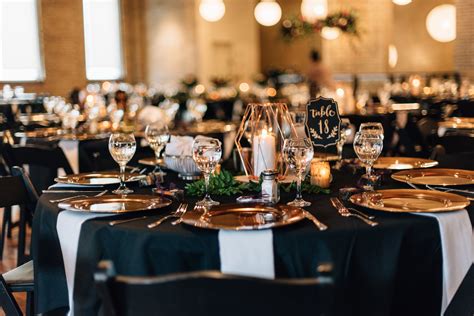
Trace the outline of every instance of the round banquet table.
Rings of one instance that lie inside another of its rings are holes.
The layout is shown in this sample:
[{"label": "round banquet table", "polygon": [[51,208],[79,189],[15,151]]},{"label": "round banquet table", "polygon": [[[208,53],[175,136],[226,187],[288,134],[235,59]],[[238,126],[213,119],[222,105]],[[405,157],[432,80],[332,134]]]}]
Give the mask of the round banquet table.
[{"label": "round banquet table", "polygon": [[[380,225],[372,228],[358,219],[341,217],[329,202],[329,196],[337,196],[339,188],[354,185],[360,175],[347,172],[333,171],[334,180],[329,194],[303,195],[313,204],[306,209],[329,227],[327,231],[320,231],[308,220],[273,230],[273,239],[275,270],[276,277],[288,277],[295,278],[316,276],[316,268],[319,263],[331,260],[334,268],[336,315],[440,315],[442,290],[442,251],[438,224],[435,218],[408,214],[395,214],[363,210],[375,216]],[[77,255],[74,294],[74,311],[76,316],[97,314],[101,306],[94,286],[93,275],[99,261],[104,259],[113,260],[118,274],[133,275],[157,275],[196,270],[220,270],[220,261],[217,231],[191,227],[184,224],[173,226],[169,220],[154,229],[147,229],[147,224],[176,209],[176,202],[170,206],[150,213],[149,218],[112,227],[108,225],[111,217],[89,220],[82,225]],[[32,250],[34,259],[36,312],[41,313],[61,309],[67,309],[68,299],[67,287],[61,250],[56,227],[59,208],[48,200],[68,195],[48,193],[41,197],[34,216]],[[182,188],[185,184],[169,171],[165,180]],[[404,184],[387,180],[381,188],[407,188]],[[295,191],[288,194],[282,192],[281,202],[285,203],[294,198]],[[235,197],[217,197],[223,203],[235,201]],[[474,221],[474,209],[471,205],[468,210],[472,224]],[[185,200],[192,205],[197,199],[185,196]],[[135,188],[136,192],[150,192],[149,188]]]}]

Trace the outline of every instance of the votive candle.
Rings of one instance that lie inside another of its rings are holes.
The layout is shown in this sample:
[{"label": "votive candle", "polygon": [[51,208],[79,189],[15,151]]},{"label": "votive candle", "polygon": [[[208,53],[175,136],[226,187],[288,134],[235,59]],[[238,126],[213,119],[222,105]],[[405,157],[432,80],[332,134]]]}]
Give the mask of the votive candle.
[{"label": "votive candle", "polygon": [[313,159],[311,163],[311,167],[310,171],[311,177],[311,183],[312,185],[316,185],[322,188],[329,188],[331,179],[331,172],[330,165],[328,161],[322,161]]}]

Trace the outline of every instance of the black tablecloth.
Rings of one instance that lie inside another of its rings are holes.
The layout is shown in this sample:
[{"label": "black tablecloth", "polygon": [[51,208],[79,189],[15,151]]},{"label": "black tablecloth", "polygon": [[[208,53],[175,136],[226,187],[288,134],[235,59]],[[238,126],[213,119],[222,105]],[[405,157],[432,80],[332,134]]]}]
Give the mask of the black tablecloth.
[{"label": "black tablecloth", "polygon": [[[330,228],[320,233],[309,220],[286,227],[275,229],[273,233],[276,277],[315,277],[317,264],[329,259],[333,261],[336,289],[336,315],[439,315],[442,295],[442,252],[437,221],[433,218],[409,214],[399,214],[365,211],[376,215],[380,226],[370,227],[357,219],[343,218],[329,204],[329,195],[313,195],[304,197],[313,203],[308,209]],[[159,210],[147,219],[111,227],[107,224],[111,218],[89,220],[82,225],[77,259],[74,294],[76,315],[92,315],[97,313],[99,304],[93,281],[93,273],[99,261],[105,259],[113,260],[118,273],[132,275],[160,275],[169,273],[196,270],[219,269],[220,265],[217,231],[205,230],[184,225],[172,226],[169,221],[152,230],[145,228],[147,224],[176,208],[176,203],[165,209]],[[36,311],[40,313],[50,311],[68,305],[67,290],[62,257],[56,227],[58,208],[48,201],[56,195],[48,194],[41,197],[34,217],[32,250],[34,258]],[[359,176],[344,172],[335,172],[331,195],[337,195],[338,188],[354,185]],[[183,186],[174,173],[169,173],[167,180]],[[390,181],[384,184],[382,188],[407,187]],[[286,202],[294,197],[294,193],[282,195],[282,202]],[[235,201],[235,197],[216,198],[223,202]],[[470,206],[471,223],[473,210]],[[142,193],[147,189],[136,189]],[[185,198],[192,203],[195,199]]]}]

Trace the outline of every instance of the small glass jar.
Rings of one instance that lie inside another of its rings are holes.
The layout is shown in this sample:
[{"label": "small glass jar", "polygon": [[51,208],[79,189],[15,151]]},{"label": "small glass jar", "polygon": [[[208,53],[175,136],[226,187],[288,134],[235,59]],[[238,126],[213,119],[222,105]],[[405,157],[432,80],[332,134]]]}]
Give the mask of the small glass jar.
[{"label": "small glass jar", "polygon": [[262,179],[261,190],[262,200],[267,203],[275,204],[279,202],[280,196],[277,178],[279,172],[276,170],[267,169],[262,172]]}]

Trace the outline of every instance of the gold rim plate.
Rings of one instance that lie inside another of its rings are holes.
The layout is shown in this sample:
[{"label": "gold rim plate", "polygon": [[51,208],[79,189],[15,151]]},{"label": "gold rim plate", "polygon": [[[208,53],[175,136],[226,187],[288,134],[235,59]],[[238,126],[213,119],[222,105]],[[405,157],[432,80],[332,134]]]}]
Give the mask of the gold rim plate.
[{"label": "gold rim plate", "polygon": [[455,194],[443,192],[428,190],[402,189],[392,189],[390,190],[380,190],[372,192],[359,193],[351,196],[350,200],[353,204],[371,209],[389,212],[408,213],[425,213],[442,212],[455,211],[463,209],[469,205],[470,201],[466,198]]},{"label": "gold rim plate", "polygon": [[402,171],[392,174],[391,177],[395,180],[414,184],[425,185],[452,186],[459,185],[467,185],[474,184],[474,171],[459,169],[452,169],[434,168],[432,169],[417,169]]},{"label": "gold rim plate", "polygon": [[63,209],[81,212],[102,213],[109,213],[116,214],[143,211],[157,209],[165,207],[172,203],[170,199],[152,195],[125,195],[121,196],[117,195],[104,195],[104,196],[73,199],[59,204],[58,206]]},{"label": "gold rim plate", "polygon": [[24,131],[16,132],[14,136],[21,138],[46,138],[52,140],[85,140],[104,139],[109,137],[109,133],[99,133],[95,134],[85,133],[74,133],[66,132],[60,128],[54,127],[49,128],[40,128],[30,131]]},{"label": "gold rim plate", "polygon": [[[55,180],[57,183],[66,184],[87,185],[96,186],[101,186],[111,184],[120,184],[120,176],[119,172],[98,172],[96,173],[85,173],[69,175],[58,177]],[[143,179],[147,176],[135,173],[125,173],[125,182],[133,182]]]},{"label": "gold rim plate", "polygon": [[144,158],[139,160],[138,163],[139,163],[143,165],[150,166],[157,166],[158,164],[163,167],[164,167],[164,163],[162,159],[159,161],[154,157],[150,157],[148,158]]},{"label": "gold rim plate", "polygon": [[183,223],[197,227],[209,229],[240,230],[260,230],[289,225],[300,221],[305,218],[304,212],[301,208],[284,205],[269,206],[257,204],[230,204],[213,207],[205,213],[201,212],[193,211],[186,212],[183,217]]},{"label": "gold rim plate", "polygon": [[438,123],[438,126],[441,127],[452,129],[474,129],[474,118],[468,117],[455,117],[444,120]]},{"label": "gold rim plate", "polygon": [[422,168],[430,168],[438,165],[438,162],[433,160],[427,159],[407,157],[379,157],[373,167],[377,169],[403,170]]},{"label": "gold rim plate", "polygon": [[40,128],[30,131],[20,131],[15,133],[15,136],[21,138],[46,138],[51,137],[58,136],[60,129],[55,127],[52,127],[48,128]]}]

